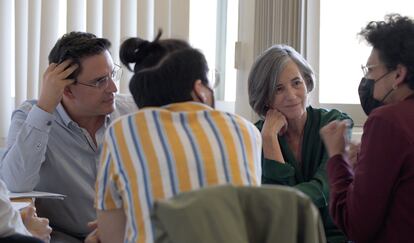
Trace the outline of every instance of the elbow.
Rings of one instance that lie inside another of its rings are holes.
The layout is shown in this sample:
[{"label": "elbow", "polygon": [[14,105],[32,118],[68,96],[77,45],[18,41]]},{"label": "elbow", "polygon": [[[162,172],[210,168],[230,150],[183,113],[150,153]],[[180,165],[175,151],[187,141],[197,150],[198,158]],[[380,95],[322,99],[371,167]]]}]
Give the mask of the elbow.
[{"label": "elbow", "polygon": [[8,187],[9,191],[18,193],[23,192],[29,192],[34,190],[34,186],[33,186],[26,184],[20,183],[16,183],[14,184],[10,184],[10,187],[8,184]]},{"label": "elbow", "polygon": [[8,190],[12,192],[26,192],[33,191],[34,187],[35,187],[35,183],[31,183],[27,178],[21,178],[18,176],[14,176],[10,174],[6,175],[5,175],[2,170],[1,177],[3,181],[4,181],[6,185]]}]

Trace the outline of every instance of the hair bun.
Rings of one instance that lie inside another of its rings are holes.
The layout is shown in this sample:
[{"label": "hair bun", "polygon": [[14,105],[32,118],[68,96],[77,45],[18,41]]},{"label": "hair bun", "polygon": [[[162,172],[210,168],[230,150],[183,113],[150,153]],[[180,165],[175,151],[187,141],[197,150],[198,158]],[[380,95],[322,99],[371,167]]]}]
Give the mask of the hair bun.
[{"label": "hair bun", "polygon": [[130,66],[131,63],[135,63],[138,61],[137,58],[142,55],[143,52],[146,53],[145,49],[149,46],[150,42],[139,38],[129,38],[123,42],[120,48],[120,59],[123,65],[124,64],[131,72],[132,70]]},{"label": "hair bun", "polygon": [[130,66],[131,63],[135,63],[135,69],[134,67],[135,72],[139,71],[141,68],[150,66],[154,65],[154,61],[164,54],[165,49],[159,42],[162,32],[160,29],[154,41],[150,42],[146,40],[139,38],[129,38],[123,42],[120,48],[120,59],[123,64],[131,71],[133,70]]}]

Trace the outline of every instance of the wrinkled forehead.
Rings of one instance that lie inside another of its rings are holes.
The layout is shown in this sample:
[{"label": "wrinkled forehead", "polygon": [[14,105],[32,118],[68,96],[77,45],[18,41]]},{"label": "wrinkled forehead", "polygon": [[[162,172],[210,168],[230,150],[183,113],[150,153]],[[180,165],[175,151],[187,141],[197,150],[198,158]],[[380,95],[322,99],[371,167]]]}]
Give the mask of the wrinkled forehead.
[{"label": "wrinkled forehead", "polygon": [[80,60],[81,70],[78,76],[78,79],[87,80],[89,80],[107,75],[113,71],[114,65],[113,60],[109,52],[107,51],[102,52],[102,53],[86,57],[84,57]]}]

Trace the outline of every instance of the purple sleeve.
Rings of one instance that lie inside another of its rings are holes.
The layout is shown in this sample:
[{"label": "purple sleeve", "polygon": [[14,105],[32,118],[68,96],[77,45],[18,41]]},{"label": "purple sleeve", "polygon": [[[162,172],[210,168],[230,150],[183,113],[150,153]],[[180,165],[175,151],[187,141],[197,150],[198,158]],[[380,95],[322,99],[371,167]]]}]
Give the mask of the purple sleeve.
[{"label": "purple sleeve", "polygon": [[341,155],[337,155],[330,158],[327,165],[330,188],[330,212],[337,226],[341,228],[351,240],[355,240],[359,242],[369,242],[378,234],[385,219],[387,210],[390,204],[392,196],[392,189],[399,175],[403,160],[403,157],[409,143],[402,132],[394,124],[379,117],[370,117],[367,121],[364,127],[364,133],[361,142],[361,148],[355,168],[352,170],[351,166],[345,161]]}]

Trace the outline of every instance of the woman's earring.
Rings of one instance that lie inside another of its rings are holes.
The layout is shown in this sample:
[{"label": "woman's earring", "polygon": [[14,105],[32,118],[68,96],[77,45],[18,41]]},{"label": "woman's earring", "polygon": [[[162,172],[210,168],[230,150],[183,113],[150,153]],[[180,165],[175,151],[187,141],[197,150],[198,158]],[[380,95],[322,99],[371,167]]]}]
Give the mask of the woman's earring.
[{"label": "woman's earring", "polygon": [[393,84],[392,89],[395,90],[399,87],[398,86],[397,84]]}]

